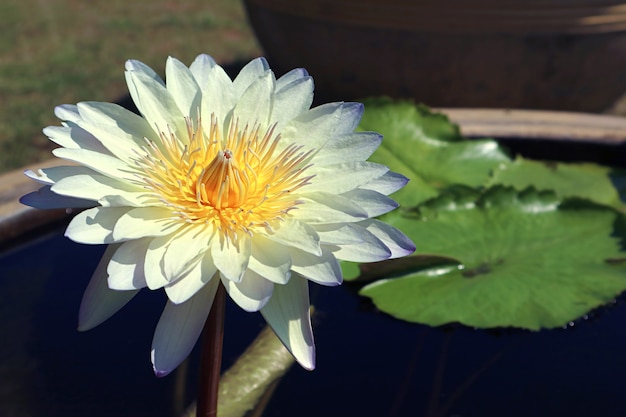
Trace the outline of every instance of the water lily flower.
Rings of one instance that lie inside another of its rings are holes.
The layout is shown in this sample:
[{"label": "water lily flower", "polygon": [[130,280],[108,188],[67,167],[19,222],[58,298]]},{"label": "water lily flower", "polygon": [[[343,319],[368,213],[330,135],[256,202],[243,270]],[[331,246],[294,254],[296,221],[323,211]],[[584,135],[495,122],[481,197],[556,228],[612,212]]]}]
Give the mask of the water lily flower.
[{"label": "water lily flower", "polygon": [[262,57],[248,63],[233,81],[211,57],[202,54],[188,67],[172,57],[166,62],[166,83],[147,65],[132,59],[126,63],[126,81],[140,116],[113,103],[88,102],[58,106],[55,111],[63,126],[45,127],[44,132],[59,147],[52,154],[71,163],[26,174],[44,185],[39,191],[23,196],[22,203],[40,208],[84,207],[70,222],[65,235],[77,243],[109,245],[84,294],[79,315],[79,330],[95,327],[119,310],[142,288],[163,289],[169,298],[154,333],[151,356],[156,375],[166,375],[180,364],[191,351],[202,330],[220,281],[233,301],[248,312],[259,311],[300,364],[308,370],[315,367],[315,350],[309,312],[308,280],[329,287],[343,282],[339,260],[369,262],[404,256],[414,251],[414,244],[398,230],[374,218],[398,206],[388,195],[404,186],[407,178],[389,171],[388,167],[365,161],[381,143],[381,136],[373,132],[355,132],[364,107],[358,103],[338,102],[313,107],[313,80],[304,69],[295,69],[277,79]]}]

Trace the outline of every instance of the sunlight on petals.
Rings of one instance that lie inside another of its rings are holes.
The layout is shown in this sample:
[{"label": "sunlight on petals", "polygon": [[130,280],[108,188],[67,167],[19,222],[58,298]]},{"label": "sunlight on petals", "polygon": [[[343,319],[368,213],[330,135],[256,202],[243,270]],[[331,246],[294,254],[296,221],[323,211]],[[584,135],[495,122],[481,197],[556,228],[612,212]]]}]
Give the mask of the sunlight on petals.
[{"label": "sunlight on petals", "polygon": [[160,377],[165,376],[173,370],[186,358],[193,348],[201,332],[212,305],[219,282],[218,280],[210,280],[196,296],[181,304],[176,304],[168,301],[156,327],[152,343],[151,357],[155,374]]},{"label": "sunlight on petals", "polygon": [[396,229],[373,218],[399,206],[388,195],[404,186],[408,179],[366,159],[381,145],[382,136],[374,132],[355,132],[365,107],[359,102],[337,102],[312,107],[314,81],[305,69],[297,68],[277,78],[264,58],[256,58],[243,67],[234,79],[208,55],[199,55],[189,67],[171,56],[165,64],[166,83],[151,67],[132,59],[125,64],[126,83],[139,115],[112,103],[87,102],[59,106],[54,110],[62,125],[43,130],[58,147],[52,153],[77,165],[25,173],[44,187],[21,198],[23,203],[42,208],[59,208],[69,204],[86,209],[75,216],[66,229],[66,236],[79,243],[109,245],[85,293],[79,318],[81,330],[93,327],[110,317],[142,288],[164,291],[168,299],[154,334],[151,359],[156,376],[166,376],[188,356],[200,335],[219,285],[223,285],[232,300],[246,312],[260,311],[285,346],[305,369],[315,368],[315,348],[310,316],[309,281],[331,287],[344,281],[338,259],[371,262],[407,255],[415,249],[411,241]]},{"label": "sunlight on petals", "polygon": [[307,370],[313,370],[315,366],[315,349],[310,316],[309,292],[307,280],[296,275],[287,285],[275,285],[273,296],[261,311],[262,315],[288,350],[292,353],[300,365]]}]

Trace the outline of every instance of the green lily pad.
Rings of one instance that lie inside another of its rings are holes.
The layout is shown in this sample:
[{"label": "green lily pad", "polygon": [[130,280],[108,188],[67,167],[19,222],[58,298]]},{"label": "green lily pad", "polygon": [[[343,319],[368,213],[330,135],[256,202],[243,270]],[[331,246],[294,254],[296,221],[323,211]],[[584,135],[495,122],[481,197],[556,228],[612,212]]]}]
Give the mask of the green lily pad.
[{"label": "green lily pad", "polygon": [[407,207],[414,206],[437,195],[439,191],[453,184],[460,184],[475,187],[485,185],[491,172],[502,163],[510,163],[510,158],[495,140],[469,140],[462,137],[457,126],[449,121],[445,115],[431,112],[427,107],[407,101],[395,101],[385,98],[372,98],[364,101],[365,111],[358,129],[368,131],[377,131],[384,136],[382,144],[370,159],[389,166],[391,170],[407,176],[411,181],[393,196],[401,205]]},{"label": "green lily pad", "polygon": [[360,293],[371,298],[379,309],[401,319],[435,326],[455,322],[482,328],[510,326],[535,330],[559,327],[612,300],[626,288],[626,253],[621,249],[625,232],[623,215],[608,207],[581,200],[562,201],[552,192],[538,192],[531,188],[519,193],[510,187],[497,186],[481,193],[475,190],[457,189],[431,200],[409,213],[397,213],[386,220],[412,238],[417,247],[416,253],[455,259],[459,263],[427,268],[420,266],[410,271],[402,270],[398,277],[381,279],[362,288]]},{"label": "green lily pad", "polygon": [[354,280],[358,278],[360,274],[359,263],[347,261],[339,261],[342,271],[342,275],[344,280],[349,281]]},{"label": "green lily pad", "polygon": [[626,177],[623,172],[607,166],[589,163],[561,163],[530,160],[518,157],[513,163],[499,166],[494,172],[491,183],[511,186],[519,190],[532,186],[538,189],[552,190],[560,197],[578,197],[588,199],[598,203],[610,205],[618,208],[623,206],[616,184],[616,182],[623,182]]}]

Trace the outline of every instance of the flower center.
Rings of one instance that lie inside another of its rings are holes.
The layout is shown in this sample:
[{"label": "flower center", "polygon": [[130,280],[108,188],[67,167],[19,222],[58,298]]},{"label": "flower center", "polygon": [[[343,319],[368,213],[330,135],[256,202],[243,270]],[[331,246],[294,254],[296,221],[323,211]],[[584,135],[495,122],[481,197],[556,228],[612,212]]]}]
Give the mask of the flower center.
[{"label": "flower center", "polygon": [[280,134],[275,134],[275,125],[263,131],[259,125],[239,127],[237,121],[232,122],[226,135],[220,133],[216,119],[212,116],[209,133],[205,134],[199,121],[195,129],[187,119],[188,145],[181,141],[174,134],[162,132],[160,144],[148,142],[147,154],[139,157],[136,161],[142,182],[160,202],[173,209],[174,215],[184,222],[212,224],[229,239],[236,239],[240,232],[251,234],[258,228],[272,229],[272,225],[299,203],[292,192],[307,184],[312,177],[301,175],[307,169],[312,150],[304,152],[301,147],[291,144],[279,150]]}]

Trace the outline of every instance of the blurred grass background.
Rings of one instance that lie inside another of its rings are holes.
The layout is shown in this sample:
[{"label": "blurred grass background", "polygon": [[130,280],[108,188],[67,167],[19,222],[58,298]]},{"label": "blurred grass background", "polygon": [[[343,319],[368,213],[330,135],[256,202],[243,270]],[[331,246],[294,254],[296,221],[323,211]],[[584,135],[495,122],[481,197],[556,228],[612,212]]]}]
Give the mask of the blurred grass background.
[{"label": "blurred grass background", "polygon": [[50,158],[50,150],[54,147],[41,132],[43,126],[59,124],[53,113],[55,105],[85,101],[116,101],[127,93],[124,77],[124,62],[130,58],[141,60],[163,75],[166,56],[172,55],[189,65],[198,53],[209,53],[221,64],[248,60],[261,54],[261,50],[247,21],[243,5],[239,0],[4,0],[0,4],[0,173]]}]

